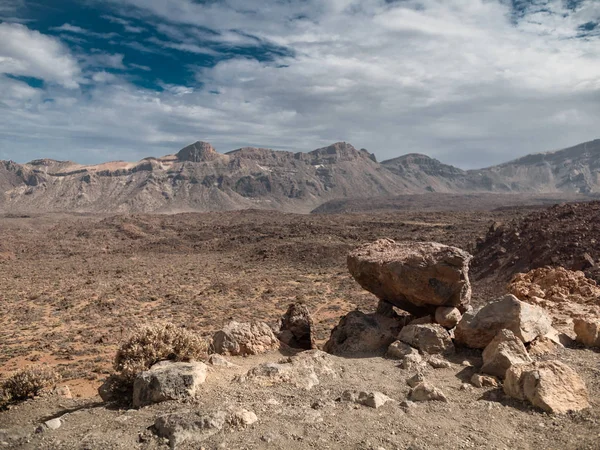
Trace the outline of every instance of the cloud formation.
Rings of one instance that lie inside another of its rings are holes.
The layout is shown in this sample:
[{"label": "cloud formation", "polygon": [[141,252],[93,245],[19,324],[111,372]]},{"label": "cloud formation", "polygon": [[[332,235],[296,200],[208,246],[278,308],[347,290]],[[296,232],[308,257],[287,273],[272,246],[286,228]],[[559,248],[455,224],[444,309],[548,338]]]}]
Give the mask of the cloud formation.
[{"label": "cloud formation", "polygon": [[[45,156],[74,159],[85,162],[109,159],[133,159],[172,152],[197,139],[211,141],[221,152],[249,145],[306,151],[341,139],[375,152],[380,160],[417,151],[463,167],[481,167],[534,152],[561,148],[598,137],[597,125],[600,114],[600,4],[593,0],[535,0],[520,2],[472,0],[347,0],[288,2],[270,0],[255,9],[243,0],[197,3],[190,0],[138,0],[96,1],[105,9],[104,20],[122,29],[106,48],[84,49],[23,25],[0,23],[0,63],[2,73],[44,79],[43,87],[35,87],[15,77],[0,78],[0,158],[24,159]],[[173,62],[169,70],[190,75],[177,83],[157,77],[165,68],[149,62],[132,61],[127,50],[138,48],[136,56],[166,54]],[[107,30],[89,30],[71,20],[55,32],[108,34]]]}]

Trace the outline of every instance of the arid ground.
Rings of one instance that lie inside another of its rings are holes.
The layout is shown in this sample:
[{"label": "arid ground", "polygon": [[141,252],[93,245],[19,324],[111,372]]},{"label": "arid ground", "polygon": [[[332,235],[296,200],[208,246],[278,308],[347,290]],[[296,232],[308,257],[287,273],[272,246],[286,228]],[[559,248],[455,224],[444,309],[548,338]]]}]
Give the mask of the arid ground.
[{"label": "arid ground", "polygon": [[[538,207],[532,206],[497,210],[427,211],[408,210],[376,213],[295,215],[261,211],[166,215],[100,216],[50,215],[0,216],[0,378],[31,363],[47,363],[57,367],[75,398],[66,402],[73,408],[97,403],[96,389],[109,373],[117,346],[136,325],[171,322],[208,336],[232,319],[239,321],[261,320],[274,325],[290,303],[301,299],[310,309],[317,325],[317,338],[323,343],[341,316],[354,309],[374,311],[378,300],[355,283],[346,268],[346,252],[362,243],[385,237],[397,240],[432,240],[473,251],[477,239],[484,237],[492,223],[522,217]],[[600,382],[600,355],[592,350],[564,349],[566,359],[588,383],[593,411],[556,419],[527,407],[499,405],[500,411],[495,417],[493,406],[476,406],[482,394],[456,391],[449,406],[425,406],[417,413],[416,425],[403,425],[412,437],[403,440],[399,434],[390,445],[378,438],[370,439],[383,448],[439,448],[470,448],[600,448]],[[33,425],[43,417],[60,412],[60,406],[42,398],[0,414],[0,429],[16,424],[18,410],[23,423]],[[474,282],[473,303],[486,302],[504,293],[504,285],[486,278]],[[387,375],[373,382],[381,390],[394,376],[394,364],[377,357],[372,366]],[[368,448],[353,432],[328,442],[332,448]],[[35,441],[27,448],[78,448],[76,438],[57,441]],[[322,446],[307,436],[304,440],[278,441],[269,448]],[[458,417],[457,433],[469,428],[474,440],[443,437],[453,429],[450,416]],[[249,448],[269,447],[258,435],[244,443]],[[384,420],[387,435],[392,425],[383,412],[373,411],[371,420]],[[512,438],[502,441],[504,420],[508,420]],[[444,418],[434,439],[435,425],[429,422],[439,414]],[[450,369],[445,369],[436,377],[456,378]],[[368,371],[368,359],[351,370]],[[131,421],[140,427],[149,411]],[[405,389],[403,383],[387,390],[393,394]],[[498,440],[490,444],[486,438],[488,430]],[[426,440],[414,441],[418,432],[428,436]],[[468,352],[458,358],[478,359]],[[226,448],[238,448],[235,439]],[[492,414],[476,413],[482,408]],[[573,428],[581,437],[570,434]],[[454,371],[460,372],[460,360]],[[105,448],[119,448],[112,443]]]}]

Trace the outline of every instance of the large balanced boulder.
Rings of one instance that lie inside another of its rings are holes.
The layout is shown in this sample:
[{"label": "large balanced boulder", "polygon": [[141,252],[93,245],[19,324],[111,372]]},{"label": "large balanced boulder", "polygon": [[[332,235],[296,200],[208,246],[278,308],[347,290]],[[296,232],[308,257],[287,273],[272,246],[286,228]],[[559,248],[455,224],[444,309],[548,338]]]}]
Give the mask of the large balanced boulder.
[{"label": "large balanced boulder", "polygon": [[146,371],[139,374],[134,381],[133,390],[133,407],[140,407],[169,400],[189,400],[195,397],[201,384],[205,382],[207,374],[207,367],[204,363],[198,362],[178,362],[164,361],[156,364]]},{"label": "large balanced boulder", "polygon": [[380,298],[404,310],[419,316],[434,312],[437,306],[454,306],[463,310],[470,301],[471,287],[468,276],[469,266],[472,256],[461,249],[433,242],[396,242],[390,239],[381,239],[372,243],[364,245],[348,254],[347,262],[349,271],[360,285]]},{"label": "large balanced boulder", "polygon": [[396,340],[396,337],[402,327],[402,323],[395,319],[383,316],[377,313],[367,314],[357,310],[349,313],[342,317],[338,325],[333,329],[329,339],[325,344],[323,348],[325,352],[340,356],[356,356],[381,353],[387,350],[390,344]]},{"label": "large balanced boulder", "polygon": [[518,300],[515,296],[508,294],[476,310],[466,312],[454,331],[455,343],[472,348],[485,348],[494,338],[501,329],[508,329],[524,343],[529,343],[539,336],[544,336],[552,331],[552,321],[548,314],[541,308]]},{"label": "large balanced boulder", "polygon": [[280,342],[274,334],[271,328],[265,323],[260,322],[244,323],[240,323],[232,321],[221,330],[216,332],[213,337],[213,344],[214,352],[219,354],[235,356],[241,355],[241,356],[265,353],[280,348]]},{"label": "large balanced boulder", "polygon": [[596,318],[576,318],[574,321],[574,330],[576,334],[576,341],[590,347],[600,347],[600,319]]},{"label": "large balanced boulder", "polygon": [[446,354],[454,352],[454,346],[451,338],[448,332],[439,324],[411,324],[403,327],[398,336],[399,340],[419,350],[423,353],[434,354]]},{"label": "large balanced boulder", "polygon": [[309,350],[316,348],[313,321],[308,309],[305,305],[297,303],[292,303],[288,308],[285,314],[281,319],[279,332],[277,336],[282,342],[291,347]]},{"label": "large balanced boulder", "polygon": [[504,392],[511,397],[521,400],[527,400],[537,407],[552,413],[565,413],[569,411],[578,411],[590,407],[588,394],[585,384],[576,372],[562,362],[555,360],[515,365],[507,370],[504,385]]},{"label": "large balanced boulder", "polygon": [[516,364],[530,363],[532,361],[522,341],[514,335],[512,331],[503,328],[483,351],[483,364],[481,372],[499,377],[504,379],[507,369]]}]

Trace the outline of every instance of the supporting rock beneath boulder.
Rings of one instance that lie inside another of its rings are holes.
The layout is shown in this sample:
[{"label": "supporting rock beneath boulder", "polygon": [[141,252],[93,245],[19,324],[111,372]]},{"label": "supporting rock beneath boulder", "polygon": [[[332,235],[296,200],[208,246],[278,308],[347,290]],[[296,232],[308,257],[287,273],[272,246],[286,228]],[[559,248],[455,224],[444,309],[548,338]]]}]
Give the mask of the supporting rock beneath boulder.
[{"label": "supporting rock beneath boulder", "polygon": [[574,321],[574,328],[576,335],[576,341],[589,347],[600,347],[600,319],[596,318],[576,318]]},{"label": "supporting rock beneath boulder", "polygon": [[402,309],[418,316],[434,312],[437,306],[453,306],[463,310],[470,301],[471,289],[468,274],[469,266],[472,256],[457,248],[433,242],[396,242],[390,239],[381,239],[372,243],[363,245],[349,254],[347,260],[349,271],[359,284],[379,298],[395,305]]},{"label": "supporting rock beneath boulder", "polygon": [[376,313],[370,314],[366,314],[360,311],[352,311],[342,318],[337,326],[333,329],[330,337],[323,347],[324,351],[335,355],[344,356],[351,356],[370,355],[383,353],[396,338],[402,326],[401,321],[380,315]]},{"label": "supporting rock beneath boulder", "polygon": [[552,413],[565,413],[569,411],[578,411],[590,407],[588,394],[585,384],[576,372],[562,362],[556,360],[514,365],[506,373],[506,378],[504,384],[504,392],[511,397],[521,400],[527,400],[537,407]]},{"label": "supporting rock beneath boulder", "polygon": [[418,349],[423,353],[436,354],[447,354],[455,352],[454,346],[449,334],[440,324],[417,324],[415,325],[408,325],[402,329],[398,336],[399,340]]},{"label": "supporting rock beneath boulder", "polygon": [[509,294],[487,304],[478,310],[465,313],[454,331],[456,343],[465,346],[473,348],[485,348],[501,329],[508,329],[524,343],[529,343],[539,336],[545,336],[553,330],[551,325],[552,321],[548,314],[541,308],[520,301],[514,296]]}]

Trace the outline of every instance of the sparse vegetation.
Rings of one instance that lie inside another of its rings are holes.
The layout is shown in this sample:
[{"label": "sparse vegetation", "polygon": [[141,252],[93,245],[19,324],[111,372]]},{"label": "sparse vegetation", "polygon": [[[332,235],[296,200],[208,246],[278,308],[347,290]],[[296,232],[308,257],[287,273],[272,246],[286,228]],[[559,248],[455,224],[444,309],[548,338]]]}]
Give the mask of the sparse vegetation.
[{"label": "sparse vegetation", "polygon": [[13,401],[24,400],[39,395],[44,391],[52,388],[55,384],[61,380],[61,376],[53,368],[46,366],[30,366],[15,373],[0,385],[0,408]]},{"label": "sparse vegetation", "polygon": [[132,381],[137,374],[149,368],[154,364],[163,360],[185,361],[190,360],[199,360],[207,357],[208,345],[206,340],[187,330],[169,323],[169,324],[142,327],[133,333],[129,339],[121,345],[117,352],[114,367],[124,380]]}]

